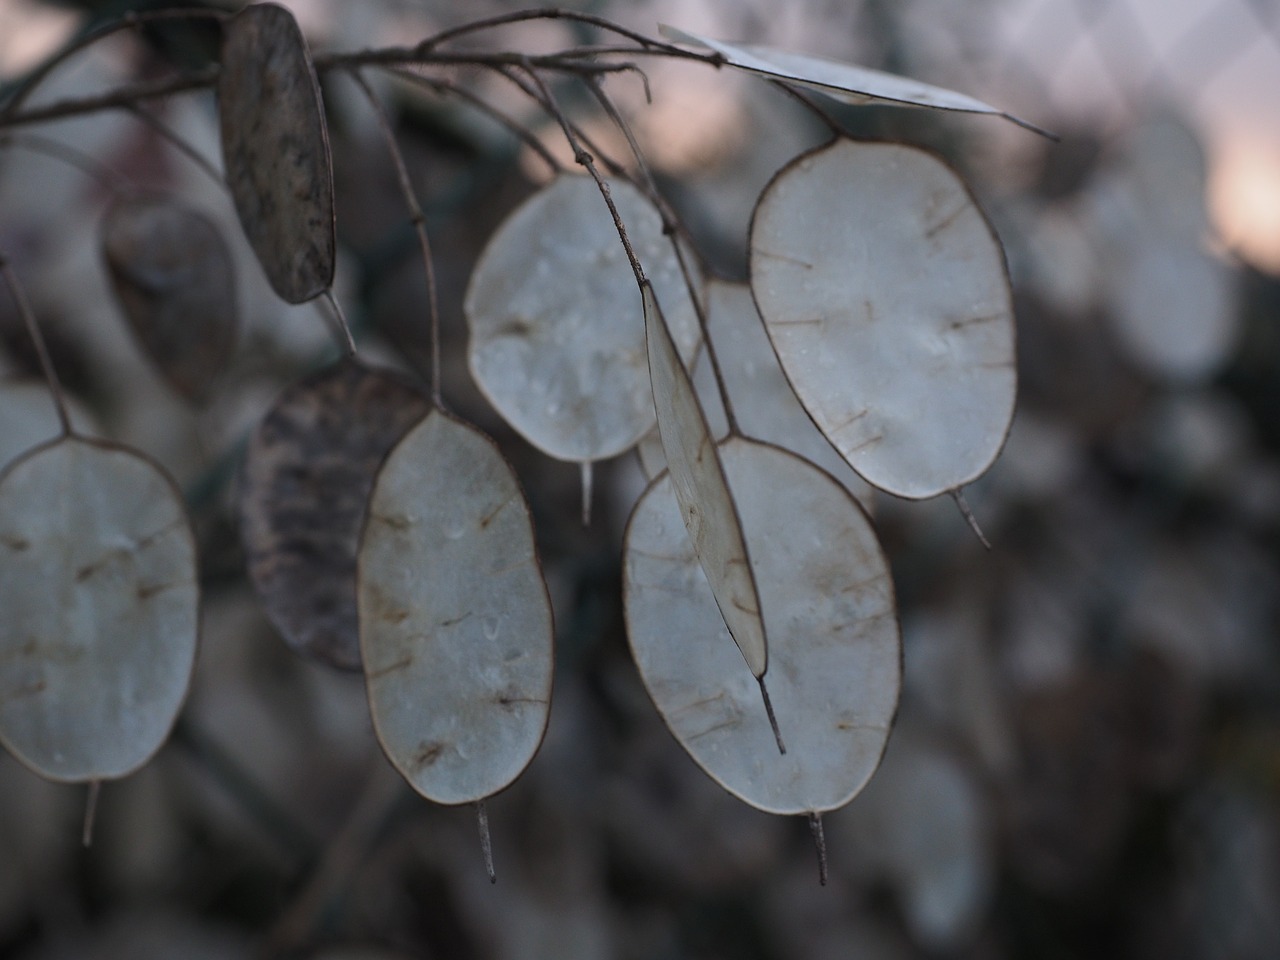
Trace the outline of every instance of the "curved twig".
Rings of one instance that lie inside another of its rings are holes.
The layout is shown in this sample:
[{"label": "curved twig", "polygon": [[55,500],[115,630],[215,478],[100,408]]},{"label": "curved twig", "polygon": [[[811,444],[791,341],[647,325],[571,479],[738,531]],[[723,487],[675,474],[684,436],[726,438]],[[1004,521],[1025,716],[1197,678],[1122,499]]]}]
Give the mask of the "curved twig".
[{"label": "curved twig", "polygon": [[[640,186],[659,211],[664,223],[664,231],[670,240],[696,315],[726,419],[728,430],[731,435],[742,436],[731,401],[723,371],[711,340],[707,313],[694,285],[692,272],[678,236],[679,229],[675,213],[659,192],[652,170],[630,125],[595,77],[583,78],[592,94],[624,136],[635,159],[643,181]],[[776,735],[777,725],[769,706],[769,714]]]},{"label": "curved twig", "polygon": [[94,156],[55,139],[44,137],[37,134],[16,135],[8,134],[0,138],[0,148],[15,147],[56,159],[73,167],[103,185],[116,194],[128,193],[136,189],[134,182],[127,176],[98,161]]},{"label": "curved twig", "polygon": [[119,20],[102,25],[75,39],[41,64],[23,80],[17,89],[0,108],[0,121],[10,119],[21,105],[54,70],[73,56],[100,41],[123,30],[132,29],[150,23],[183,19],[211,19],[224,22],[231,14],[224,11],[201,8],[188,8],[144,12],[128,11]]},{"label": "curved twig", "polygon": [[321,301],[327,303],[332,313],[332,320],[335,327],[345,356],[349,358],[357,355],[357,349],[352,332],[344,313],[331,287],[327,287],[313,302],[317,304]]},{"label": "curved twig", "polygon": [[540,89],[524,81],[517,72],[509,68],[495,68],[497,72],[515,85],[546,111],[548,115],[559,123],[561,118],[567,123],[577,139],[593,157],[600,160],[612,175],[625,175],[626,168],[622,163],[614,159],[596,143],[581,126],[568,119],[553,102],[549,102],[542,91],[546,90],[549,96],[549,90],[544,86]]},{"label": "curved twig", "polygon": [[9,289],[29,335],[33,342],[41,368],[52,396],[60,426],[60,435],[64,437],[72,436],[74,432],[70,420],[66,398],[43,336],[25,293],[6,257],[0,253],[0,273]]},{"label": "curved twig", "polygon": [[131,103],[124,106],[127,111],[150,128],[191,161],[223,190],[230,190],[223,175],[214,165],[191,144],[171,127],[153,114],[148,112],[136,103]]},{"label": "curved twig", "polygon": [[643,267],[638,259],[612,196],[609,184],[600,173],[591,154],[583,146],[579,137],[542,79],[531,64],[526,63],[524,69],[538,92],[539,99],[560,126],[574,154],[575,162],[582,166],[595,181],[609,210],[623,247],[640,289],[642,293],[648,283]]},{"label": "curved twig", "polygon": [[[445,42],[470,34],[509,24],[541,19],[546,20],[565,20],[598,28],[633,41],[646,50],[683,56],[690,52],[669,43],[651,38],[596,15],[557,8],[545,8],[503,14],[451,28],[425,39],[417,47],[424,53]],[[693,54],[700,59],[706,59],[700,55]]]},{"label": "curved twig", "polygon": [[205,89],[216,83],[219,70],[216,66],[194,73],[129,84],[106,93],[87,97],[67,98],[45,106],[13,114],[0,114],[0,129],[12,128],[80,116],[112,109],[130,109],[134,104],[167,97],[179,93]]},{"label": "curved twig", "polygon": [[353,70],[349,74],[370,103],[394,165],[399,186],[410,213],[410,220],[419,241],[427,284],[429,333],[431,346],[430,369],[430,392],[433,404],[439,409],[444,409],[441,394],[440,325],[437,286],[430,243],[425,226],[425,217],[418,201],[401,151],[398,146],[390,120],[380,100],[361,74]]},{"label": "curved twig", "polygon": [[477,95],[450,81],[413,72],[406,68],[383,68],[399,79],[439,92],[455,96],[479,110],[506,128],[539,156],[551,169],[553,174],[563,172],[563,166],[533,132]]},{"label": "curved twig", "polygon": [[792,86],[781,81],[772,79],[767,81],[777,89],[796,100],[821,120],[830,130],[833,136],[841,137],[849,135],[848,129],[836,119],[832,113],[820,105],[816,100]]}]

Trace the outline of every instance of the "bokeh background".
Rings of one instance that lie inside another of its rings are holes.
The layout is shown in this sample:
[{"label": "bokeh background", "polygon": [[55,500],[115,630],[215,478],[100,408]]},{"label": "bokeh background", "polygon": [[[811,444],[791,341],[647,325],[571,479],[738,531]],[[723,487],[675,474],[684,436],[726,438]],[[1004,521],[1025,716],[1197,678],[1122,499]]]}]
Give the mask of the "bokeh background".
[{"label": "bokeh background", "polygon": [[[197,412],[170,396],[121,323],[99,262],[97,219],[110,191],[80,170],[16,141],[0,149],[0,246],[24,280],[86,428],[149,451],[179,480],[200,533],[206,621],[192,694],[171,740],[141,773],[104,788],[93,847],[79,844],[85,789],[47,783],[0,757],[0,955],[36,959],[77,957],[790,958],[1127,958],[1263,960],[1280,956],[1280,10],[1275,0],[735,0],[574,4],[650,34],[659,23],[879,66],[972,93],[1060,134],[1055,144],[994,118],[866,108],[836,111],[852,132],[927,144],[964,173],[1007,247],[1018,312],[1020,407],[1004,455],[966,494],[995,549],[985,552],[949,502],[873,504],[899,593],[906,668],[901,710],[882,768],[862,795],[826,819],[832,882],[820,888],[807,825],[747,809],[704,776],[667,732],[639,682],[622,633],[620,531],[645,480],[633,455],[599,465],[593,526],[578,524],[578,468],[541,457],[499,421],[468,378],[460,303],[471,264],[499,220],[547,176],[529,149],[458,102],[383,83],[432,233],[441,287],[446,397],[501,441],[529,493],[557,616],[557,678],[549,737],[522,780],[489,804],[500,883],[486,881],[471,810],[438,808],[416,797],[384,761],[373,737],[361,680],[294,657],[273,633],[246,581],[234,516],[235,474],[244,438],[283,386],[336,355],[315,310],[280,306],[238,240],[244,330],[235,365],[208,407]],[[634,77],[609,81],[709,264],[727,277],[744,277],[746,228],[757,193],[780,165],[827,134],[801,106],[758,80],[688,64],[652,63],[650,105]],[[390,163],[354,87],[326,83],[339,192],[339,289],[366,357],[421,372],[427,359],[425,282]],[[133,180],[181,193],[237,236],[227,196],[144,123],[117,112],[39,129]],[[412,0],[290,2],[317,50],[399,44],[514,5]],[[33,102],[86,93],[201,62],[210,38],[199,30],[122,35],[60,69]],[[55,429],[12,303],[0,296],[0,455],[6,461]],[[88,23],[139,5],[2,0],[0,74],[18,77]],[[219,156],[212,99],[197,94],[166,101],[160,115],[206,157]],[[464,71],[454,75],[569,156],[545,119],[500,81]],[[590,39],[559,23],[486,33],[484,48],[549,50]],[[579,92],[562,90],[577,117],[620,157],[622,144]]]}]

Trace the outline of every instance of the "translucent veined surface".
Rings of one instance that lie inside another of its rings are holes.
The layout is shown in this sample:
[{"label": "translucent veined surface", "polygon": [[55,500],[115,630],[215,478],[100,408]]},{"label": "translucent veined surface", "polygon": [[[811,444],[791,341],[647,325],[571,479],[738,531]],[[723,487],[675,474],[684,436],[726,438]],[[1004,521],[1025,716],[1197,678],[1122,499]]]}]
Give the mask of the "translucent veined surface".
[{"label": "translucent veined surface", "polygon": [[473,428],[436,410],[410,431],[389,454],[377,476],[360,545],[357,584],[360,637],[371,710],[378,738],[391,761],[419,793],[442,804],[478,801],[506,787],[529,763],[541,742],[550,710],[553,631],[551,608],[535,550],[530,515],[515,476],[490,439]]},{"label": "translucent veined surface", "polygon": [[902,497],[921,499],[961,487],[986,471],[1000,451],[1011,422],[1016,390],[1014,327],[1011,296],[1003,253],[992,230],[957,175],[933,155],[914,147],[839,139],[795,159],[780,171],[762,193],[753,217],[750,242],[751,288],[780,364],[812,420],[847,461],[868,483]]},{"label": "translucent veined surface", "polygon": [[[699,344],[690,375],[713,437],[718,441],[724,439],[727,434],[727,420],[715,380],[705,342]],[[648,479],[653,479],[667,468],[659,432],[656,424],[641,440],[636,449],[642,470]],[[709,297],[715,281],[707,286]]]},{"label": "translucent veined surface", "polygon": [[[645,348],[643,316],[633,275],[608,210],[592,178],[563,174],[513,212],[490,239],[471,277],[464,304],[470,330],[469,363],[477,384],[502,417],[533,445],[554,458],[579,462],[609,458],[630,449],[655,425]],[[669,322],[681,356],[691,357],[699,339],[696,314],[658,211],[634,186],[615,179],[609,188],[633,246],[670,314]]]},{"label": "translucent veined surface", "polygon": [[871,503],[872,491],[820,432],[805,412],[783,372],[766,333],[748,285],[715,279],[707,285],[707,317],[709,333],[718,358],[739,428],[746,437],[772,443],[794,452],[829,472],[857,497],[865,508]]},{"label": "translucent veined surface", "polygon": [[14,462],[0,476],[0,672],[0,739],[11,752],[40,774],[56,780],[89,781],[119,778],[141,766],[164,743],[187,693],[197,646],[199,594],[195,540],[178,491],[159,468],[132,450],[70,436],[37,448]]}]

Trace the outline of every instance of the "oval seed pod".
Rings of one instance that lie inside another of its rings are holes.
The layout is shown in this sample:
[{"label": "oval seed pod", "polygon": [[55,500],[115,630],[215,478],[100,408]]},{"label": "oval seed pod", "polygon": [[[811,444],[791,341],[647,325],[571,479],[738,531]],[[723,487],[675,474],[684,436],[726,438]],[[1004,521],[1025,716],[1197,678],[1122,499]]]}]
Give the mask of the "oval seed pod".
[{"label": "oval seed pod", "polygon": [[250,579],[271,621],[291,648],[342,669],[359,670],[361,665],[356,612],[356,556],[367,501],[383,458],[411,427],[431,409],[427,396],[408,379],[388,370],[372,369],[353,359],[346,359],[286,389],[250,437],[243,462],[239,493],[240,525]]},{"label": "oval seed pod", "polygon": [[869,509],[873,492],[816,428],[800,404],[779,365],[747,284],[716,280],[708,283],[707,331],[717,354],[738,425],[746,437],[772,443],[794,452],[830,473]]},{"label": "oval seed pod", "polygon": [[304,37],[292,13],[275,3],[255,3],[245,7],[225,23],[217,92],[225,174],[242,227],[273,289],[286,302],[298,304],[316,297],[331,286],[336,262],[333,177],[329,144],[319,85]]},{"label": "oval seed pod", "polygon": [[732,437],[720,446],[721,459],[732,483],[752,557],[769,635],[771,692],[789,745],[785,756],[767,748],[768,725],[756,702],[752,673],[729,647],[716,603],[688,539],[669,475],[654,482],[639,501],[627,527],[624,555],[625,614],[629,641],[643,682],[672,733],[704,771],[735,796],[760,809],[777,814],[818,813],[844,805],[860,790],[879,763],[894,717],[900,685],[900,643],[891,578],[873,529],[853,497],[829,475],[781,448]]},{"label": "oval seed pod", "polygon": [[[469,281],[464,307],[470,330],[468,361],[477,384],[505,421],[537,448],[558,459],[580,463],[608,458],[632,448],[655,423],[645,351],[643,315],[634,295],[635,281],[608,210],[592,178],[563,174],[512,213],[489,241]],[[670,313],[671,332],[683,357],[691,357],[699,338],[697,317],[659,212],[633,185],[616,179],[609,186],[633,246]]]},{"label": "oval seed pod", "polygon": [[1013,310],[1004,257],[996,237],[961,180],[937,158],[914,147],[840,139],[801,156],[780,171],[762,193],[753,216],[750,239],[751,288],[775,352],[799,400],[822,433],[863,478],[880,489],[909,499],[924,499],[962,486],[984,473],[1000,452],[1012,418],[1016,389]]},{"label": "oval seed pod", "polygon": [[765,78],[817,91],[842,102],[855,105],[876,104],[916,107],[999,116],[1032,131],[1045,133],[1037,127],[971,96],[898,75],[816,56],[795,53],[757,45],[733,44],[708,38],[666,25],[659,25],[660,34],[674,41],[709,49],[724,58],[726,64]]},{"label": "oval seed pod", "polygon": [[654,402],[664,456],[688,535],[730,632],[752,673],[760,679],[768,668],[767,640],[754,576],[735,503],[708,424],[688,374],[678,356],[651,287],[643,287],[643,305]]},{"label": "oval seed pod", "polygon": [[391,762],[420,794],[439,803],[456,804],[477,801],[505,788],[523,771],[539,747],[548,719],[552,676],[553,632],[550,602],[535,551],[531,518],[514,474],[491,440],[475,429],[435,409],[392,449],[376,478],[358,556],[357,589],[360,636],[369,701],[377,736]]},{"label": "oval seed pod", "polygon": [[144,351],[174,389],[195,404],[205,401],[233,353],[238,323],[235,280],[230,253],[215,225],[205,216],[174,201],[159,197],[130,196],[120,198],[108,208],[101,225],[102,253],[117,301]]},{"label": "oval seed pod", "polygon": [[197,647],[199,594],[195,540],[178,491],[159,468],[132,450],[69,436],[30,451],[0,474],[0,665],[0,741],[25,764],[43,776],[60,781],[95,781],[123,777],[145,763],[166,739],[187,693]]}]

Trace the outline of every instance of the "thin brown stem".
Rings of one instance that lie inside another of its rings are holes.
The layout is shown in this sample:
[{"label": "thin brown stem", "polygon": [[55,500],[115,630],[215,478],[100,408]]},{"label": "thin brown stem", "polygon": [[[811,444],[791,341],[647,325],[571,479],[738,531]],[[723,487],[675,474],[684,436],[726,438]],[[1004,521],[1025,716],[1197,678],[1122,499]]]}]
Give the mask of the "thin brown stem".
[{"label": "thin brown stem", "polygon": [[627,63],[598,62],[572,57],[563,57],[559,54],[530,55],[511,51],[493,52],[419,52],[416,48],[387,47],[345,53],[323,54],[314,58],[314,67],[321,72],[336,69],[348,69],[371,66],[419,65],[454,66],[501,66],[518,67],[528,62],[537,68],[580,75],[630,71],[635,65]]},{"label": "thin brown stem", "polygon": [[430,391],[433,403],[438,409],[443,409],[441,393],[440,326],[437,285],[431,248],[425,225],[425,217],[416,196],[403,155],[398,146],[391,122],[380,100],[359,71],[351,71],[350,75],[367,98],[374,113],[394,166],[399,186],[410,215],[410,220],[417,236],[422,256],[427,286],[429,331],[431,348],[430,369]]},{"label": "thin brown stem", "polygon": [[809,96],[796,89],[792,86],[777,80],[771,80],[770,83],[776,88],[796,100],[819,118],[831,131],[834,136],[839,137],[848,136],[848,131],[831,113]]},{"label": "thin brown stem", "polygon": [[332,840],[314,871],[264,939],[270,948],[267,955],[276,956],[295,948],[312,936],[318,923],[343,887],[351,883],[353,871],[358,867],[404,792],[402,778],[379,757],[345,821]]},{"label": "thin brown stem", "polygon": [[223,190],[228,190],[229,188],[221,171],[175,130],[153,114],[145,110],[136,103],[127,104],[125,108],[131,114],[150,128],[191,161]]},{"label": "thin brown stem", "polygon": [[593,462],[588,460],[580,463],[581,499],[581,521],[584,529],[590,527],[593,495]]},{"label": "thin brown stem", "polygon": [[[316,70],[321,73],[334,69],[348,70],[367,66],[448,65],[494,67],[519,67],[530,64],[538,68],[581,75],[630,71],[635,66],[627,63],[594,63],[550,55],[532,57],[514,52],[493,54],[473,53],[437,53],[421,55],[408,48],[387,48],[317,56],[313,61]],[[0,113],[0,129],[53,121],[113,109],[128,108],[133,104],[209,87],[216,83],[219,70],[214,66],[194,73],[133,83],[96,96],[69,98],[23,112],[13,110]]]},{"label": "thin brown stem", "polygon": [[[618,70],[617,73],[630,72],[634,73],[640,78],[645,97],[646,104],[652,105],[652,92],[648,75],[644,70],[634,63],[624,63],[618,65],[627,68],[626,70]],[[598,86],[602,75],[595,73],[591,74],[584,74],[582,78],[584,82]]]},{"label": "thin brown stem", "polygon": [[[582,127],[561,113],[564,123],[568,123],[573,134],[589,154],[603,163],[611,175],[619,175],[625,172],[625,167],[606,153],[590,136]],[[537,87],[523,80],[517,71],[506,67],[497,67],[496,71],[508,80],[542,108],[551,118],[559,120],[556,115],[557,109],[556,105],[548,102],[542,91]]]},{"label": "thin brown stem", "polygon": [[659,197],[656,181],[631,127],[621,113],[612,99],[608,96],[598,78],[594,77],[583,77],[584,83],[610,119],[623,135],[635,160],[643,182],[642,186],[652,199]]},{"label": "thin brown stem", "polygon": [[557,51],[556,56],[564,59],[622,55],[635,56],[669,57],[693,60],[717,67],[723,65],[725,59],[717,53],[703,53],[666,45],[659,47],[643,47],[627,45],[616,45],[600,44],[598,45],[582,45]]},{"label": "thin brown stem", "polygon": [[809,812],[808,821],[818,857],[819,871],[819,881],[822,886],[828,885],[828,864],[824,830],[821,815],[816,812]]},{"label": "thin brown stem", "polygon": [[705,346],[720,400],[725,414],[728,436],[743,437],[730,396],[718,354],[712,341],[707,311],[695,285],[692,269],[682,246],[674,232],[668,232],[671,243],[698,322],[704,346]]},{"label": "thin brown stem", "polygon": [[688,55],[689,52],[671,44],[648,37],[623,27],[604,18],[589,14],[556,8],[545,8],[521,11],[496,16],[450,28],[422,41],[417,48],[424,53],[443,43],[470,34],[506,25],[533,20],[566,20],[598,28],[633,41],[645,49],[672,55]]},{"label": "thin brown stem", "polygon": [[1052,131],[1020,118],[1012,114],[1002,112],[997,114],[1015,125],[1035,134],[1043,137],[1055,143],[1061,142],[1062,137]]},{"label": "thin brown stem", "polygon": [[987,551],[992,550],[992,546],[984,534],[978,522],[960,488],[950,490],[950,495],[967,523]]},{"label": "thin brown stem", "polygon": [[102,783],[99,779],[89,781],[86,802],[85,813],[82,828],[82,845],[88,849],[92,844]]},{"label": "thin brown stem", "polygon": [[75,168],[97,182],[103,184],[114,194],[128,193],[135,189],[134,183],[126,176],[100,162],[92,155],[54,139],[34,134],[6,135],[0,139],[0,148],[12,146],[53,158]]},{"label": "thin brown stem", "polygon": [[785,755],[787,751],[781,735],[779,726],[763,675],[757,678],[768,720],[780,754]]},{"label": "thin brown stem", "polygon": [[641,186],[660,211],[664,222],[664,231],[670,240],[696,315],[726,418],[729,435],[742,437],[718,356],[711,341],[708,318],[694,278],[693,271],[680,241],[675,215],[658,190],[655,178],[631,126],[595,77],[583,78],[592,94],[625,138],[634,157],[643,182]]},{"label": "thin brown stem", "polygon": [[55,69],[77,53],[122,30],[133,29],[146,24],[169,20],[188,19],[211,19],[223,21],[231,15],[226,12],[201,8],[191,8],[142,12],[130,11],[125,13],[120,20],[105,24],[74,40],[41,64],[25,78],[21,85],[0,109],[0,122],[9,120],[32,93]]},{"label": "thin brown stem", "polygon": [[[676,212],[657,188],[652,169],[640,149],[638,141],[629,125],[599,84],[598,78],[582,78],[601,102],[602,106],[628,142],[629,148],[633,154],[642,177],[642,183],[635,183],[634,178],[628,178],[645,193],[658,209],[663,221],[663,229],[670,236],[679,236],[689,241],[689,232],[682,224]],[[625,167],[620,163],[616,163],[617,172],[625,174]]]},{"label": "thin brown stem", "polygon": [[548,165],[553,175],[563,171],[563,166],[536,136],[519,122],[463,87],[444,79],[422,75],[403,68],[391,67],[387,71],[402,80],[439,92],[455,96],[484,113],[506,128],[532,150]]},{"label": "thin brown stem", "polygon": [[602,164],[611,176],[625,176],[630,179],[626,164],[610,155],[597,140],[592,137],[582,126],[569,120],[576,135],[585,149]]},{"label": "thin brown stem", "polygon": [[127,109],[134,104],[162,98],[178,93],[204,89],[216,82],[219,69],[212,67],[195,73],[129,84],[106,93],[88,97],[68,98],[46,106],[8,115],[0,115],[0,129],[4,129],[53,121],[114,109]]},{"label": "thin brown stem", "polygon": [[[585,77],[640,69],[633,63],[599,59],[619,55],[654,55],[702,62],[719,68],[725,61],[718,53],[700,53],[648,37],[593,15],[555,9],[518,12],[469,23],[437,34],[412,47],[390,47],[316,56],[313,61],[316,70],[351,69],[369,66],[444,65],[531,67]],[[127,106],[146,100],[207,87],[216,82],[219,69],[215,66],[192,74],[129,85],[99,97],[74,98],[25,112],[19,111],[30,95],[51,72],[76,53],[114,33],[146,23],[194,18],[224,20],[233,14],[218,10],[194,9],[130,13],[79,38],[38,67],[0,108],[0,130]],[[435,48],[449,40],[503,24],[538,19],[564,19],[597,27],[632,41],[636,46],[584,46],[544,55],[528,55],[515,52],[443,51]],[[1055,135],[1009,114],[1001,114],[1016,124],[1056,140]]]},{"label": "thin brown stem", "polygon": [[61,437],[68,437],[73,435],[66,399],[37,320],[20,284],[6,257],[0,254],[0,272],[3,276],[34,346],[59,419]]},{"label": "thin brown stem", "polygon": [[[479,21],[434,36],[413,47],[393,47],[317,55],[312,62],[318,72],[374,66],[391,67],[415,65],[502,67],[528,67],[580,76],[588,76],[640,70],[634,63],[598,59],[618,55],[651,55],[693,60],[719,66],[721,59],[718,55],[697,53],[623,28],[605,19],[572,11],[532,10]],[[79,39],[42,64],[0,108],[0,129],[36,124],[113,109],[128,108],[145,101],[210,87],[218,78],[217,65],[193,73],[130,84],[97,96],[69,98],[30,110],[20,110],[32,91],[59,65],[80,50],[116,32],[150,22],[201,17],[222,20],[231,14],[208,10],[171,10],[128,15]],[[435,49],[441,42],[500,24],[535,19],[565,19],[599,27],[634,42],[635,46],[578,47],[547,55],[530,55],[509,51],[444,51]]]},{"label": "thin brown stem", "polygon": [[538,91],[540,100],[560,126],[574,154],[575,162],[582,166],[595,181],[609,210],[625,252],[642,293],[648,281],[643,268],[637,257],[615,203],[608,183],[600,173],[591,154],[584,149],[573,127],[557,104],[550,91],[532,66],[526,65],[525,70]]},{"label": "thin brown stem", "polygon": [[474,803],[477,816],[477,824],[481,847],[487,873],[491,884],[496,884],[497,880],[495,871],[491,836],[487,808],[484,800],[479,800]]},{"label": "thin brown stem", "polygon": [[331,288],[324,291],[321,297],[329,306],[332,316],[344,353],[348,357],[354,357],[357,352],[355,341],[345,316]]}]

